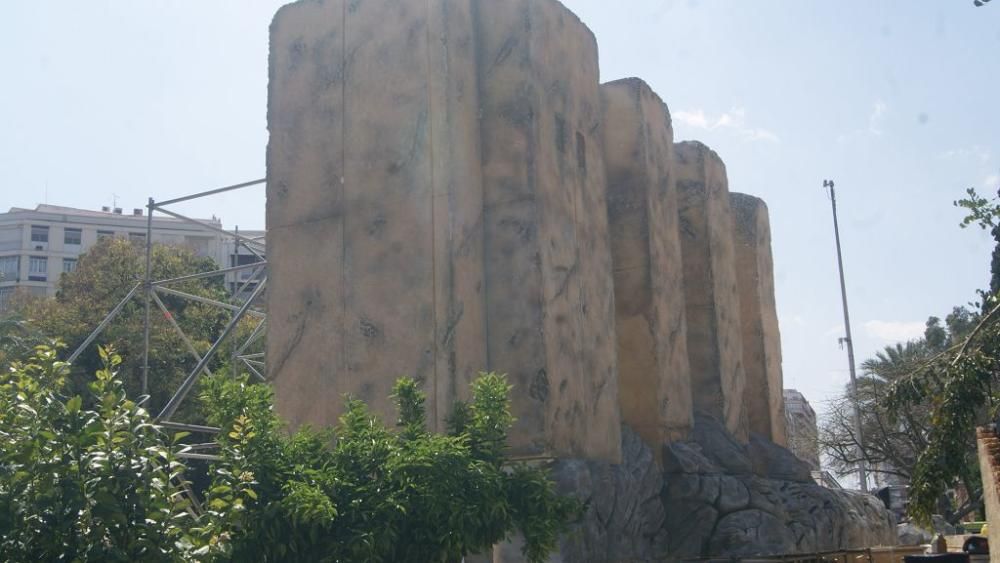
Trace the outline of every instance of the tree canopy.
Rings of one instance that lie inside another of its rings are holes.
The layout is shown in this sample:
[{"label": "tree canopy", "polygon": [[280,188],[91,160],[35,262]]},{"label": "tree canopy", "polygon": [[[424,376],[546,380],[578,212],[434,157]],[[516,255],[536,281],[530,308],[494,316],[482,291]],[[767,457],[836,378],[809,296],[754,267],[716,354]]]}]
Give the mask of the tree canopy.
[{"label": "tree canopy", "polygon": [[[56,297],[52,299],[24,297],[14,300],[12,314],[36,340],[59,339],[67,344],[63,357],[77,347],[101,321],[143,278],[145,266],[145,247],[119,238],[108,238],[98,242],[79,258],[76,269],[61,276]],[[154,410],[163,406],[195,364],[182,339],[165,316],[154,304],[151,319],[150,371],[147,409]],[[130,301],[97,339],[96,344],[111,345],[124,359],[119,370],[130,397],[139,397],[142,366],[144,312],[142,298]],[[196,350],[204,353],[229,319],[229,314],[219,308],[171,295],[162,295],[161,299],[175,321],[181,326]],[[212,259],[198,256],[187,247],[153,244],[151,259],[153,280],[168,279],[218,269]],[[96,346],[92,346],[73,362],[69,384],[78,392],[83,392],[93,373],[102,365]],[[219,276],[183,281],[170,287],[190,294],[220,300],[226,299],[223,281]],[[218,367],[222,360],[211,365]]]}]

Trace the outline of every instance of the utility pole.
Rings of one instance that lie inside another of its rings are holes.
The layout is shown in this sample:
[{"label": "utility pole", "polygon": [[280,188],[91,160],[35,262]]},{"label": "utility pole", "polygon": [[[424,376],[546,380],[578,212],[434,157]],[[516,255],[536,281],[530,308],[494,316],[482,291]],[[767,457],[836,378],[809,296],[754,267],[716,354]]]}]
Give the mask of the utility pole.
[{"label": "utility pole", "polygon": [[839,273],[844,317],[845,335],[841,342],[846,342],[848,354],[854,424],[859,453],[858,468],[859,481],[862,492],[867,492],[867,480],[864,456],[864,440],[861,422],[860,410],[857,397],[857,384],[853,344],[849,314],[839,231],[834,184],[833,180],[823,180],[824,189],[829,187],[829,191],[832,207]]}]

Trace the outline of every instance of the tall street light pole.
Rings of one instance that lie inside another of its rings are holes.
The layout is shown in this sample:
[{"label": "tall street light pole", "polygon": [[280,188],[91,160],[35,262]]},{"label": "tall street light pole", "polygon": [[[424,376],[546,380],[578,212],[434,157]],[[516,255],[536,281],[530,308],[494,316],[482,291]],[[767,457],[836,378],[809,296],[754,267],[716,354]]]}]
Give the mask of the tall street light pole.
[{"label": "tall street light pole", "polygon": [[844,317],[845,336],[843,340],[847,346],[853,410],[854,426],[859,452],[859,456],[857,468],[860,487],[863,492],[867,492],[867,480],[864,456],[864,440],[861,423],[860,409],[858,403],[858,396],[854,354],[847,298],[839,230],[834,184],[833,180],[824,180],[823,184],[824,188],[828,188],[832,207],[838,264]]}]

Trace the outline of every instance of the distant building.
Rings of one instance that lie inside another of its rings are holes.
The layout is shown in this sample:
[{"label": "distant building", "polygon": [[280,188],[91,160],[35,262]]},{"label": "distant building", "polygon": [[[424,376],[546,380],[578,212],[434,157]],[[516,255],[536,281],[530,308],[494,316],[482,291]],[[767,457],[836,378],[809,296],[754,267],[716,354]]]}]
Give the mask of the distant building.
[{"label": "distant building", "polygon": [[[33,209],[12,208],[6,213],[0,213],[0,311],[4,310],[11,295],[18,289],[39,296],[54,296],[60,275],[75,270],[79,256],[103,237],[120,237],[145,245],[147,219],[142,208],[136,208],[126,215],[120,208],[95,211],[42,204]],[[188,247],[198,255],[212,258],[221,268],[258,261],[257,257],[242,245],[237,246],[233,237],[199,225],[162,215],[153,215],[153,242]],[[226,275],[227,287],[234,293],[250,275],[249,269]],[[221,220],[214,218],[198,220],[218,229],[222,228]],[[264,231],[245,231],[242,235],[263,240]]]},{"label": "distant building", "polygon": [[784,389],[783,393],[789,449],[798,457],[809,464],[814,472],[821,472],[819,456],[817,418],[815,412],[809,403],[801,393],[794,389]]}]

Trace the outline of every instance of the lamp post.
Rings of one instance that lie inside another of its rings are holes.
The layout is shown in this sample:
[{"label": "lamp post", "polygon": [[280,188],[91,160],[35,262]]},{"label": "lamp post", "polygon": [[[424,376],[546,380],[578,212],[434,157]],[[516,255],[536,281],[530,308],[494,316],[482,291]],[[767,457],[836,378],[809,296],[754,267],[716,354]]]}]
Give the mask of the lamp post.
[{"label": "lamp post", "polygon": [[824,189],[828,187],[832,206],[838,264],[844,317],[845,335],[841,342],[846,342],[848,354],[854,424],[859,453],[858,468],[858,476],[861,490],[867,493],[867,480],[864,456],[864,440],[857,394],[857,384],[853,344],[847,298],[839,230],[834,184],[833,180],[823,180]]}]

